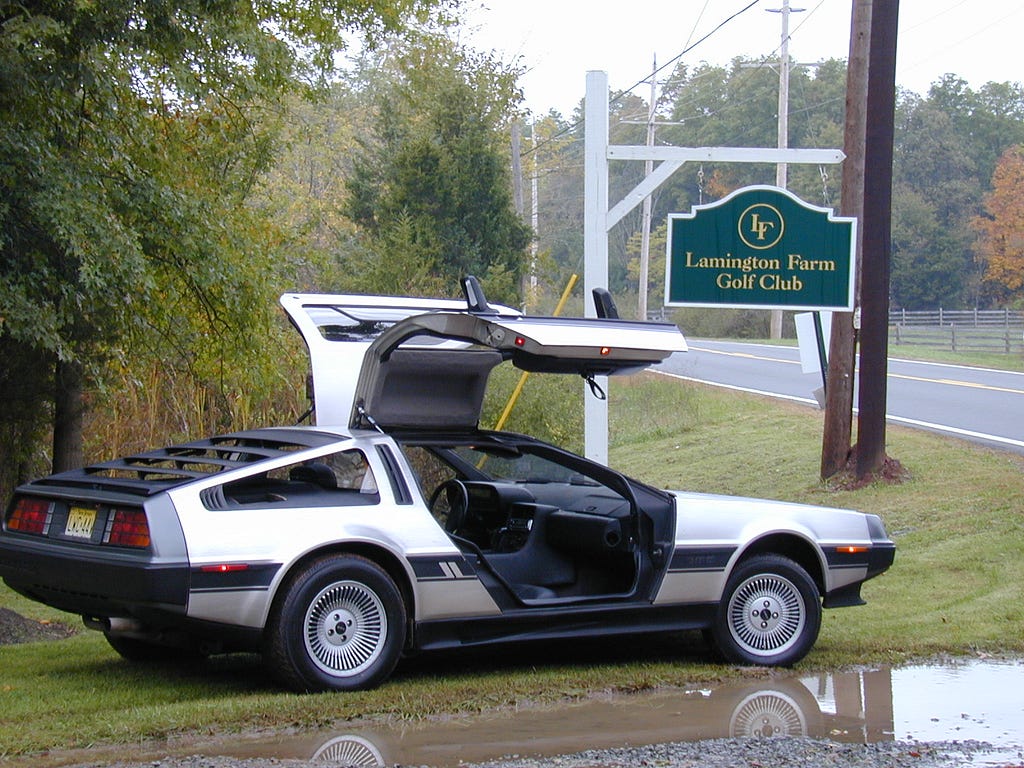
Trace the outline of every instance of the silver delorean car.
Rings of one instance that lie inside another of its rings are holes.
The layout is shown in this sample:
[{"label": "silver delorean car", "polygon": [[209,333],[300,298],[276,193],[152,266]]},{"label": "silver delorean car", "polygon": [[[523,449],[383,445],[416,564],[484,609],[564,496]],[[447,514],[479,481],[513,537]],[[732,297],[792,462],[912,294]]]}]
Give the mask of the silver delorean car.
[{"label": "silver delorean car", "polygon": [[259,651],[280,683],[298,691],[366,689],[382,683],[405,654],[486,644],[701,629],[724,659],[739,664],[792,665],[808,654],[819,632],[822,608],[861,605],[861,584],[891,566],[895,549],[879,517],[848,510],[657,489],[557,447],[524,435],[480,429],[480,411],[489,372],[504,361],[523,370],[578,374],[601,396],[595,377],[637,371],[687,347],[675,325],[619,320],[606,292],[599,296],[597,319],[532,317],[487,302],[474,279],[464,280],[464,301],[339,295],[284,295],[280,302],[310,349],[315,425],[254,429],[166,447],[49,476],[18,487],[2,519],[0,577],[19,594],[81,617],[128,660],[153,661],[237,651]]}]

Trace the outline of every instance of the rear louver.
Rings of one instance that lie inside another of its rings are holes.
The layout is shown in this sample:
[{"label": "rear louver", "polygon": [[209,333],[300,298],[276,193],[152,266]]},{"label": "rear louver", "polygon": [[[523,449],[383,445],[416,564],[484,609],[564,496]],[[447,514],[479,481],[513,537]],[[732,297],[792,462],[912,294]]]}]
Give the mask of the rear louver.
[{"label": "rear louver", "polygon": [[[327,444],[336,440],[336,436],[308,430],[292,430],[283,429],[240,432],[150,451],[57,474],[35,481],[32,485],[124,493],[144,497],[222,472],[308,448]],[[217,499],[211,499],[210,508],[216,508]]]}]

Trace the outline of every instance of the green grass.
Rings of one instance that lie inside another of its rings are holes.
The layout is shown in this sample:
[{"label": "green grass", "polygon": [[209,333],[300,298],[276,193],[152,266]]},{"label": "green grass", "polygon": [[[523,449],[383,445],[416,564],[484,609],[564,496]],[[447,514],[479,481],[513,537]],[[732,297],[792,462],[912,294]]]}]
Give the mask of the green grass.
[{"label": "green grass", "polygon": [[[941,654],[1024,653],[1024,457],[995,452],[923,432],[888,428],[888,451],[910,471],[913,479],[900,485],[875,484],[856,491],[833,491],[818,481],[822,415],[812,410],[648,375],[612,382],[611,464],[659,486],[784,499],[859,509],[880,514],[899,545],[894,569],[864,587],[868,606],[826,612],[819,643],[798,669],[808,671],[862,663],[899,662]],[[576,699],[607,690],[632,691],[718,680],[750,673],[711,662],[698,634],[612,643],[569,643],[528,650],[423,656],[402,664],[395,677],[379,690],[352,694],[297,695],[283,692],[267,679],[257,657],[243,655],[213,659],[196,667],[139,667],[120,660],[97,633],[84,631],[67,640],[0,647],[0,755],[10,757],[95,744],[122,744],[177,735],[320,726],[364,718],[414,719]],[[0,589],[0,605],[37,619],[77,621]]]},{"label": "green grass", "polygon": [[1005,353],[974,351],[956,351],[909,343],[895,344],[890,341],[888,352],[889,358],[916,360],[1013,371],[1024,371],[1024,355],[1019,351]]}]

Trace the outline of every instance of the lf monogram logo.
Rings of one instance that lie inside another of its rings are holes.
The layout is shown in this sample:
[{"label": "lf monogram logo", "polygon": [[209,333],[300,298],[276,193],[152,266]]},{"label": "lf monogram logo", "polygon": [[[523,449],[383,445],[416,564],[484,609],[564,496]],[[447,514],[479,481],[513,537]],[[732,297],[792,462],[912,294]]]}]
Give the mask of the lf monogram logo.
[{"label": "lf monogram logo", "polygon": [[784,219],[778,209],[771,205],[764,203],[758,203],[747,208],[740,216],[737,223],[738,233],[744,244],[753,249],[764,250],[775,246],[782,238],[785,227]]}]

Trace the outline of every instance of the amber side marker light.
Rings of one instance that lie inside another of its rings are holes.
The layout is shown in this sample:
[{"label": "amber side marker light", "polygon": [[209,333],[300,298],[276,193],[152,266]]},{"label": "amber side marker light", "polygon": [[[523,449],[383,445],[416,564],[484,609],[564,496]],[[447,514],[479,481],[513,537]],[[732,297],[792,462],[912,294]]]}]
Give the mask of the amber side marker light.
[{"label": "amber side marker light", "polygon": [[857,554],[869,552],[869,547],[865,546],[842,546],[836,548],[836,552],[844,554]]},{"label": "amber side marker light", "polygon": [[48,529],[52,511],[52,502],[43,499],[24,497],[18,499],[7,521],[8,530],[41,535],[46,533]]},{"label": "amber side marker light", "polygon": [[145,548],[150,546],[151,541],[147,518],[142,510],[120,509],[114,509],[103,540],[106,544],[139,548]]},{"label": "amber side marker light", "polygon": [[612,350],[610,347],[604,346],[600,348],[600,355],[602,356],[606,356],[610,354]]}]

